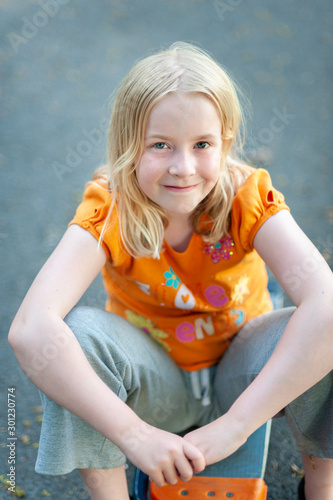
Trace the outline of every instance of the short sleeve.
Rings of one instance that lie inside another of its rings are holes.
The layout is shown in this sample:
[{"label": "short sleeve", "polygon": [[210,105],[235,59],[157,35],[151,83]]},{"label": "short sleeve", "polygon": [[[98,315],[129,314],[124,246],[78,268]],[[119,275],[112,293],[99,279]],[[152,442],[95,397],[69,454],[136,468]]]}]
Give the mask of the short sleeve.
[{"label": "short sleeve", "polygon": [[246,180],[237,193],[233,201],[231,219],[232,230],[234,238],[238,239],[243,249],[247,252],[253,250],[253,241],[256,234],[259,229],[269,217],[284,209],[289,210],[289,208],[286,204],[283,195],[272,186],[272,182],[269,173],[264,169],[256,169]]},{"label": "short sleeve", "polygon": [[[87,231],[99,241],[106,220],[107,220],[109,214],[111,203],[111,195],[108,189],[107,183],[102,180],[97,181],[91,181],[86,187],[83,197],[83,199],[76,211],[74,218],[70,221],[69,226],[74,224],[78,225]],[[110,247],[110,242],[108,242],[103,238],[101,242],[102,245],[107,254],[109,260],[113,251]]]}]

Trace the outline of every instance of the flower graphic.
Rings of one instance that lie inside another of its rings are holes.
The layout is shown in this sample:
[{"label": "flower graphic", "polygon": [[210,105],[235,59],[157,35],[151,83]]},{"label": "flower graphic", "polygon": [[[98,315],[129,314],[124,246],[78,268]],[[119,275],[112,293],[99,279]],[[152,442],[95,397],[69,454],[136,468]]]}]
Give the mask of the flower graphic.
[{"label": "flower graphic", "polygon": [[231,299],[236,303],[234,304],[242,304],[244,300],[246,295],[249,295],[250,291],[248,287],[249,277],[246,275],[242,275],[239,279],[235,286],[231,295]]},{"label": "flower graphic", "polygon": [[150,320],[130,310],[126,310],[125,312],[127,320],[142,330],[149,335],[168,352],[172,351],[168,344],[161,340],[170,337],[166,332],[157,328],[155,324]]},{"label": "flower graphic", "polygon": [[175,289],[177,289],[180,283],[180,280],[174,272],[172,268],[170,267],[169,266],[169,271],[166,271],[164,274],[165,279],[166,277],[166,285]]},{"label": "flower graphic", "polygon": [[225,260],[229,260],[231,255],[233,255],[232,247],[234,247],[234,243],[232,239],[228,237],[224,237],[215,244],[205,244],[205,254],[211,256],[212,263],[217,263],[221,261],[221,259]]}]

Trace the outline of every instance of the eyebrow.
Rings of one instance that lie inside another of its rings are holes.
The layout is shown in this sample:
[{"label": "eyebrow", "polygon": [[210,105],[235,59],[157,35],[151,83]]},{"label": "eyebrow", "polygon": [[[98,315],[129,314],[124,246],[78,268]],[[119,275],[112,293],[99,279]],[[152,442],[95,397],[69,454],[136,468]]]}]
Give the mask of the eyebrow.
[{"label": "eyebrow", "polygon": [[[156,139],[169,140],[172,138],[171,137],[163,135],[163,134],[154,133],[145,137],[145,140]],[[205,139],[215,139],[218,137],[214,134],[209,133],[205,134],[200,134],[200,136],[193,138],[193,140],[198,141]]]}]

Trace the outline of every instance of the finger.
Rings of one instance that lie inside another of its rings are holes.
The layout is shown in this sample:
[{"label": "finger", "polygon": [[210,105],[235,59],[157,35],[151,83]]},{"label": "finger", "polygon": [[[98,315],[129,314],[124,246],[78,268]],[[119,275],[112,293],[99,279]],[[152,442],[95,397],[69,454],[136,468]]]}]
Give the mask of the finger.
[{"label": "finger", "polygon": [[170,466],[170,467],[163,469],[163,473],[165,480],[166,483],[172,485],[177,484],[178,480],[178,477],[177,470],[174,466]]},{"label": "finger", "polygon": [[204,457],[200,450],[190,443],[184,439],[183,443],[183,447],[184,453],[187,458],[190,462],[192,464],[193,470],[196,473],[202,472],[205,468],[206,465]]},{"label": "finger", "polygon": [[165,485],[166,483],[164,476],[162,472],[159,471],[152,474],[149,476],[150,481],[152,481],[157,485],[155,486],[161,487]]},{"label": "finger", "polygon": [[193,469],[191,464],[188,459],[184,456],[184,457],[177,460],[175,464],[179,478],[183,481],[187,481],[191,479],[193,475]]}]

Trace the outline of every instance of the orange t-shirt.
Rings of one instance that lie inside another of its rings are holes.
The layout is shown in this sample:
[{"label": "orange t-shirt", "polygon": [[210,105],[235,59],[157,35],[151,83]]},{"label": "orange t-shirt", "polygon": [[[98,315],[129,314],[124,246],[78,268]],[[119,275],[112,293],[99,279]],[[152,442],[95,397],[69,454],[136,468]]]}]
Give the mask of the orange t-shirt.
[{"label": "orange t-shirt", "polygon": [[[194,233],[186,251],[179,254],[166,243],[159,260],[151,258],[134,258],[126,252],[120,244],[117,220],[112,225],[112,230],[106,230],[102,244],[109,258],[102,271],[105,287],[108,294],[106,309],[123,317],[146,332],[166,350],[179,366],[188,371],[196,370],[213,365],[220,359],[238,330],[248,321],[273,309],[267,287],[267,276],[265,264],[253,248],[253,240],[259,228],[272,215],[283,209],[290,210],[285,203],[283,195],[272,187],[270,176],[265,169],[257,169],[252,172],[238,191],[233,201],[229,234],[214,244],[207,244],[199,234]],[[70,224],[77,224],[90,232],[98,240],[110,207],[111,196],[105,185],[93,182],[86,187],[83,200]]]}]

